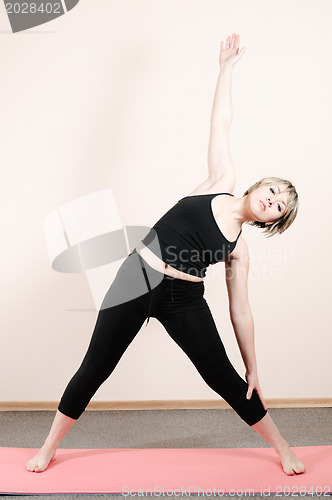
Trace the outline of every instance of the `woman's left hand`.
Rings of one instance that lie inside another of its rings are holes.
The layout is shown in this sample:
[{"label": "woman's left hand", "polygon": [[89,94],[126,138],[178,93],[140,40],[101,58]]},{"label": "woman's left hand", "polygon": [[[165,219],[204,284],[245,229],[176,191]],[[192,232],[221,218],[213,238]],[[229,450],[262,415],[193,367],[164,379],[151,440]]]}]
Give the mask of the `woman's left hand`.
[{"label": "woman's left hand", "polygon": [[253,390],[255,389],[262,403],[265,410],[267,410],[266,404],[264,400],[262,392],[259,384],[257,371],[256,370],[251,372],[247,371],[246,370],[245,377],[248,384],[248,390],[246,395],[247,399],[250,399],[252,395]]},{"label": "woman's left hand", "polygon": [[220,67],[223,67],[225,65],[234,66],[242,56],[246,50],[246,46],[239,52],[240,39],[240,35],[233,33],[232,36],[228,36],[225,45],[223,41],[221,43],[220,53],[219,60]]}]

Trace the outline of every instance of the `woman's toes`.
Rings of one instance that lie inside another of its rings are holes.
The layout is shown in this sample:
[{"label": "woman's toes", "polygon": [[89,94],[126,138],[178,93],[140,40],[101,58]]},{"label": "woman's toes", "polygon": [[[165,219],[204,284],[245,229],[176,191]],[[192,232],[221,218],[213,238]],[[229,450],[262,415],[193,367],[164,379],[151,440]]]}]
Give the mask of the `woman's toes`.
[{"label": "woman's toes", "polygon": [[56,453],[54,449],[49,449],[46,447],[42,447],[39,451],[36,456],[26,463],[26,469],[29,471],[39,472],[43,472],[48,466],[50,462],[55,460],[56,458]]}]

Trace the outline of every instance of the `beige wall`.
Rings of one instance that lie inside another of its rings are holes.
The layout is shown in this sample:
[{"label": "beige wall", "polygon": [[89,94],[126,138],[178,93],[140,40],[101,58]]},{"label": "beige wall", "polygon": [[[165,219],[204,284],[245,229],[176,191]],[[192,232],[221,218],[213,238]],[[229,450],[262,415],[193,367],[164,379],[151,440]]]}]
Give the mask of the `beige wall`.
[{"label": "beige wall", "polygon": [[[52,22],[21,33],[11,34],[5,11],[1,10],[1,88],[0,97],[1,121],[1,348],[0,353],[1,401],[58,401],[86,351],[96,319],[96,312],[69,310],[94,308],[85,275],[57,273],[50,268],[42,226],[47,215],[63,203],[111,186],[124,225],[152,225],[167,209],[201,183],[207,176],[207,152],[210,114],[218,71],[219,42],[235,30],[248,50],[234,70],[232,95],[234,112],[231,141],[232,154],[237,173],[235,196],[241,196],[247,187],[265,175],[290,177],[299,191],[300,209],[296,222],[285,234],[266,240],[258,229],[243,225],[243,234],[249,245],[251,256],[249,292],[255,323],[256,350],[261,387],[266,398],[332,398],[330,370],[331,328],[330,212],[332,195],[331,156],[331,0],[266,1],[168,0],[100,0],[93,2],[81,1],[74,10]],[[193,366],[155,318],[143,327],[111,376],[97,392],[92,400],[220,399],[202,380]],[[229,356],[242,377],[245,369],[230,323],[223,262],[208,269],[205,294]]]}]

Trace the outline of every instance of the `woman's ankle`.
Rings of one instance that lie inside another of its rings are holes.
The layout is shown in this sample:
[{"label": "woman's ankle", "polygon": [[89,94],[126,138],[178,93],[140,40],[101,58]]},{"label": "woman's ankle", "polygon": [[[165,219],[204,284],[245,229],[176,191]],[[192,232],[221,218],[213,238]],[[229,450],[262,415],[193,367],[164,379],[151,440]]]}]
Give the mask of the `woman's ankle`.
[{"label": "woman's ankle", "polygon": [[45,440],[43,446],[50,448],[57,449],[60,443],[53,440],[48,436]]},{"label": "woman's ankle", "polygon": [[283,438],[281,438],[280,441],[278,441],[274,447],[277,453],[280,455],[284,452],[285,452],[285,450],[289,449],[289,445],[285,439]]}]

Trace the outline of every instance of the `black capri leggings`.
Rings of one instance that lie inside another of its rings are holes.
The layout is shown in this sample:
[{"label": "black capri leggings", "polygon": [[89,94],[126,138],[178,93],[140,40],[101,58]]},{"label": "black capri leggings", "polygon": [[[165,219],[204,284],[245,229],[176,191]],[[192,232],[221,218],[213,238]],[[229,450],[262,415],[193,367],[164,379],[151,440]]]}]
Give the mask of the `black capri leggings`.
[{"label": "black capri leggings", "polygon": [[154,269],[134,250],[122,263],[115,278],[106,294],[99,312],[89,346],[80,367],[69,382],[63,394],[58,407],[60,412],[74,419],[79,418],[98,389],[114,370],[120,359],[141,328],[145,320],[151,316],[159,320],[172,338],[189,357],[206,383],[229,404],[248,425],[254,425],[267,414],[255,389],[250,400],[246,399],[248,384],[237,372],[229,360],[208,305],[204,297],[204,281],[196,282],[173,278]]}]

